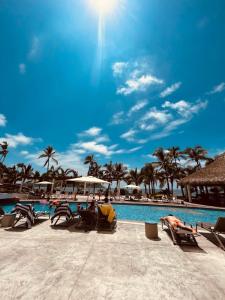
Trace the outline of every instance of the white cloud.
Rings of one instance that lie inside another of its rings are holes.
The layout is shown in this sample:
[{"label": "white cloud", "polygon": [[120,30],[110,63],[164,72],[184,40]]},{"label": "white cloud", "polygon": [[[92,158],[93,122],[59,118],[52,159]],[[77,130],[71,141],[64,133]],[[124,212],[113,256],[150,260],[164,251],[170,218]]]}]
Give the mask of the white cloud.
[{"label": "white cloud", "polygon": [[95,141],[98,143],[104,142],[108,142],[109,141],[109,137],[106,135],[102,135],[98,137],[96,137]]},{"label": "white cloud", "polygon": [[30,153],[26,150],[24,150],[19,153],[23,156],[29,155],[28,154]]},{"label": "white cloud", "polygon": [[114,125],[118,125],[123,123],[124,121],[124,112],[122,111],[115,113],[112,117],[111,123],[109,124]]},{"label": "white cloud", "polygon": [[3,127],[6,125],[7,121],[6,117],[4,116],[6,115],[0,114],[0,126]]},{"label": "white cloud", "polygon": [[6,132],[5,137],[0,137],[0,143],[4,141],[6,141],[9,145],[11,147],[15,148],[20,145],[29,145],[33,143],[36,139],[35,139],[31,137],[26,136],[22,133],[19,133],[15,135],[12,135],[7,133]]},{"label": "white cloud", "polygon": [[143,146],[137,146],[139,147],[135,147],[128,150],[127,153],[132,153],[137,151],[143,148],[141,147]]},{"label": "white cloud", "polygon": [[108,157],[113,156],[111,155],[131,153],[138,150],[142,148],[142,146],[140,146],[130,149],[118,149],[118,144],[108,145],[101,143],[96,142],[96,140],[91,140],[93,141],[88,141],[86,142],[80,141],[77,143],[72,145],[73,151],[75,151],[84,150],[84,151],[86,154],[91,153],[95,153]]},{"label": "white cloud", "polygon": [[172,119],[165,125],[163,129],[158,132],[154,133],[150,138],[152,140],[158,139],[169,136],[170,135],[179,127],[184,124],[190,121],[194,116],[196,114],[201,110],[206,108],[208,103],[207,101],[201,101],[199,100],[194,103],[188,102],[184,100],[180,100],[179,102],[173,103],[167,101],[161,106],[164,108],[169,108],[176,111],[177,115],[173,115]]},{"label": "white cloud", "polygon": [[184,100],[180,100],[180,101],[174,103],[167,101],[161,106],[164,108],[169,108],[174,110],[182,116],[186,118],[192,117],[192,115],[198,113],[199,110],[206,108],[206,107],[208,103],[207,101],[203,101],[199,100],[195,103],[191,103]]},{"label": "white cloud", "polygon": [[28,58],[31,59],[36,58],[40,51],[40,38],[36,36],[35,35],[32,39],[31,43],[31,47],[28,54]]},{"label": "white cloud", "polygon": [[137,132],[136,130],[132,129],[129,130],[121,135],[120,137],[123,139],[127,140],[128,141],[134,141],[134,137]]},{"label": "white cloud", "polygon": [[182,83],[180,82],[176,82],[178,83],[175,83],[165,89],[165,90],[160,93],[160,97],[163,98],[170,95],[176,91],[178,89],[179,89]]},{"label": "white cloud", "polygon": [[220,93],[225,90],[225,82],[221,82],[221,83],[213,87],[213,89],[209,92],[207,93],[209,94],[213,94]]},{"label": "white cloud", "polygon": [[94,152],[102,154],[107,156],[111,154],[111,152],[106,145],[102,144],[99,144],[95,141],[90,141],[86,142],[82,142],[76,145],[83,149],[91,152],[93,151]]},{"label": "white cloud", "polygon": [[[88,166],[83,164],[84,160],[81,156],[81,153],[76,149],[75,149],[71,146],[69,149],[63,152],[57,152],[56,150],[56,158],[58,161],[60,166],[66,169],[67,168],[71,168],[77,171],[78,171],[79,175],[85,175],[87,174]],[[29,153],[28,151],[21,151],[21,155],[23,155],[28,162],[34,164],[39,167],[43,167],[44,163],[44,159],[39,159],[39,157],[42,152]]]},{"label": "white cloud", "polygon": [[19,64],[18,68],[19,66],[19,73],[23,75],[26,73],[26,65],[24,63],[20,63],[22,64]]},{"label": "white cloud", "polygon": [[143,116],[142,121],[151,120],[152,120],[158,123],[163,124],[167,123],[172,117],[170,113],[169,113],[165,110],[159,110],[155,107],[153,107]]},{"label": "white cloud", "polygon": [[145,92],[150,86],[162,84],[164,81],[152,75],[153,73],[150,63],[146,58],[141,60],[137,60],[130,62],[118,62],[113,65],[113,73],[114,77],[118,78],[122,83],[117,89],[117,94],[121,94],[126,96],[131,94],[135,92]]},{"label": "white cloud", "polygon": [[148,101],[145,99],[143,100],[138,101],[135,105],[131,107],[127,115],[129,118],[133,113],[137,112],[143,108],[148,104]]},{"label": "white cloud", "polygon": [[96,127],[92,127],[82,133],[81,134],[89,136],[97,136],[101,133],[102,129],[103,128]]},{"label": "white cloud", "polygon": [[87,139],[91,138],[95,138],[95,141],[98,143],[105,142],[109,141],[109,137],[106,135],[101,134],[102,130],[102,128],[97,127],[93,126],[95,127],[92,127],[78,134],[78,137]]},{"label": "white cloud", "polygon": [[113,74],[115,77],[118,76],[122,75],[128,65],[128,63],[126,62],[117,62],[112,65]]},{"label": "white cloud", "polygon": [[146,91],[149,86],[163,83],[163,80],[160,79],[150,74],[144,74],[146,75],[137,76],[135,75],[134,77],[127,80],[126,79],[125,85],[118,88],[117,90],[117,94],[128,95],[134,92],[142,92]]}]

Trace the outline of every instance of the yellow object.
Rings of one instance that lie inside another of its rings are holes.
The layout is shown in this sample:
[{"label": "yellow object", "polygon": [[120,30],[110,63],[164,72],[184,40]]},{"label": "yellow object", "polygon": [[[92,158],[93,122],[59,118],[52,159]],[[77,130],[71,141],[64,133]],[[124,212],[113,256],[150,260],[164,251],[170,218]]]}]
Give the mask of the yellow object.
[{"label": "yellow object", "polygon": [[99,206],[101,211],[104,216],[108,216],[108,222],[111,223],[112,223],[114,219],[116,216],[116,214],[112,206],[113,205],[107,204],[103,204]]}]

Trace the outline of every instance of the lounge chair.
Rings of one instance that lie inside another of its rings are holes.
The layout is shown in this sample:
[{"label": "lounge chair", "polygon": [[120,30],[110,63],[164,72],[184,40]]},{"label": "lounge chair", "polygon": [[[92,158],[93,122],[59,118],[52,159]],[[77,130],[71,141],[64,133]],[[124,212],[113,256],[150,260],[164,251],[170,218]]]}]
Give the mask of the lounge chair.
[{"label": "lounge chair", "polygon": [[97,230],[109,230],[111,231],[115,229],[117,225],[117,220],[115,212],[111,204],[104,204],[98,206],[98,211],[97,226]]},{"label": "lounge chair", "polygon": [[198,246],[195,236],[196,232],[195,231],[192,227],[192,225],[190,225],[190,227],[185,224],[187,223],[183,223],[178,219],[183,225],[182,227],[177,226],[173,226],[173,224],[167,220],[167,217],[163,218],[161,218],[162,228],[163,229],[164,224],[169,229],[174,245],[182,245],[184,241],[186,246],[187,245]]},{"label": "lounge chair", "polygon": [[16,214],[16,219],[13,225],[11,226],[14,227],[20,220],[25,219],[27,219],[26,220],[25,224],[27,228],[31,228],[35,223],[35,222],[38,218],[39,217],[45,215],[45,213],[43,212],[35,212],[31,204],[23,205],[19,203],[17,203],[15,207],[11,213],[14,214]]},{"label": "lounge chair", "polygon": [[27,228],[31,228],[31,227],[34,223],[34,221],[35,217],[36,217],[31,205],[23,205],[19,203],[18,202],[12,212],[13,213],[15,213],[17,217],[16,216],[16,220],[13,226],[11,227],[14,227],[22,218],[26,219],[25,225],[26,223]]},{"label": "lounge chair", "polygon": [[54,212],[54,214],[51,218],[51,223],[53,223],[55,218],[57,218],[55,223],[53,225],[55,226],[61,217],[65,217],[67,222],[71,221],[72,219],[73,221],[74,215],[69,206],[69,204],[65,203],[61,203],[63,204],[59,204],[59,206],[57,206]]},{"label": "lounge chair", "polygon": [[225,217],[219,217],[217,220],[217,222],[215,224],[211,223],[198,222],[196,225],[196,230],[198,226],[199,227],[200,227],[210,232],[211,232],[218,242],[221,249],[223,249],[225,252],[225,246],[222,241],[221,238],[220,234],[225,234]]}]

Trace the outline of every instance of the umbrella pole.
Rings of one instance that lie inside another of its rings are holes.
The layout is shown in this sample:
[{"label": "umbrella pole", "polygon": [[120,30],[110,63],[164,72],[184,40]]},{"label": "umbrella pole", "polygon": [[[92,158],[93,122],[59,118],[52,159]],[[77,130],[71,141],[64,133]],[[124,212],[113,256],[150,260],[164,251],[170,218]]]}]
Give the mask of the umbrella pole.
[{"label": "umbrella pole", "polygon": [[[86,196],[86,190],[87,186],[86,182],[84,182],[84,196]],[[87,197],[86,204],[86,209],[88,206],[88,195]]]},{"label": "umbrella pole", "polygon": [[86,196],[86,182],[84,182],[84,196]]}]

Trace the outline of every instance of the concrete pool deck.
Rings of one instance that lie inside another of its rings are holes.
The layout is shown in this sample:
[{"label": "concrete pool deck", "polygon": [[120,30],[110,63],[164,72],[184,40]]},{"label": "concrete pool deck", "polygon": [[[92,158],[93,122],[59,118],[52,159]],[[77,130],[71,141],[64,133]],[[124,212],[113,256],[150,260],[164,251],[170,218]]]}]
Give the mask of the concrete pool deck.
[{"label": "concrete pool deck", "polygon": [[8,229],[0,228],[0,298],[5,300],[12,299],[93,299],[125,299],[129,300],[158,299],[225,299],[225,252],[210,241],[207,233],[197,238],[199,248],[188,246],[174,246],[168,234],[159,227],[159,241],[148,240],[145,236],[144,223],[119,222],[116,233],[99,233],[95,231],[87,232],[75,230],[74,226],[51,228],[49,219],[45,219],[30,230],[20,229]]}]

